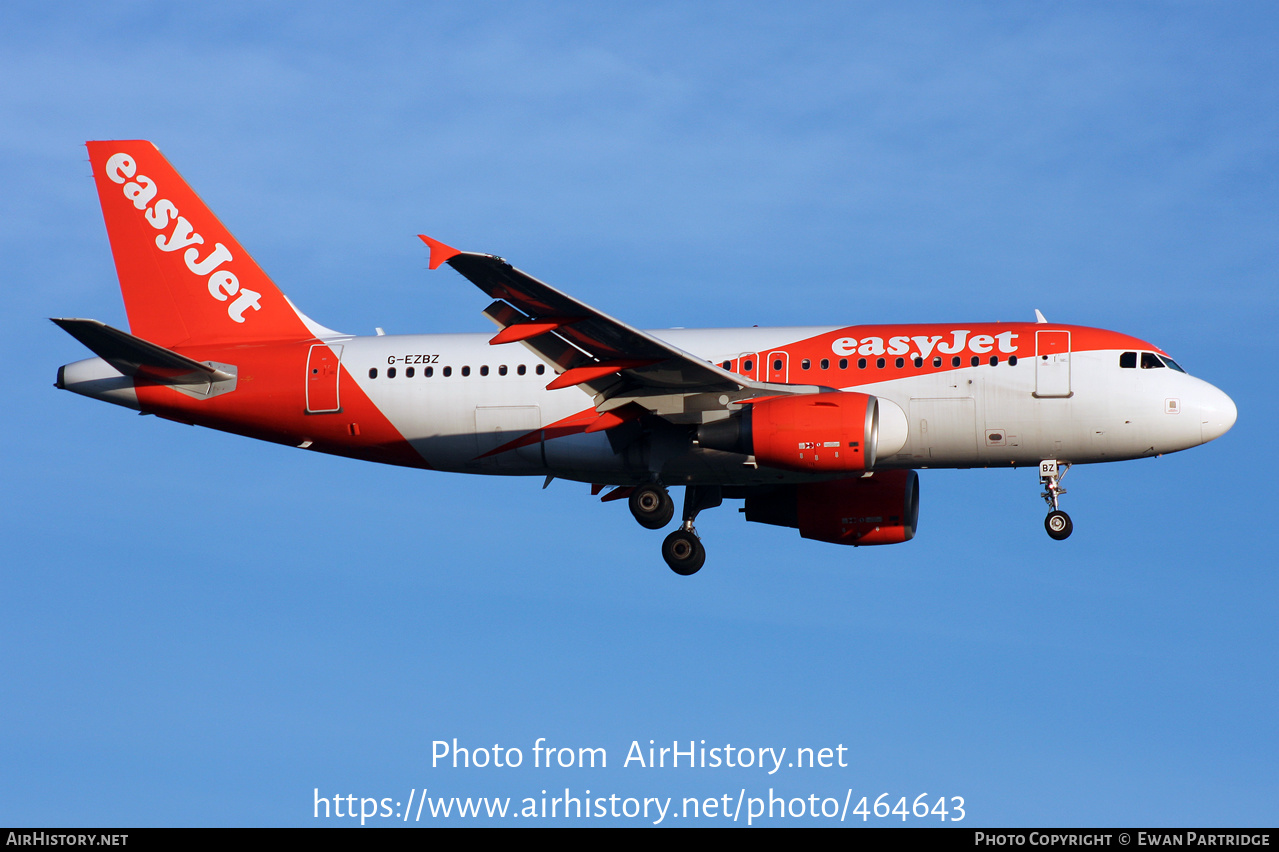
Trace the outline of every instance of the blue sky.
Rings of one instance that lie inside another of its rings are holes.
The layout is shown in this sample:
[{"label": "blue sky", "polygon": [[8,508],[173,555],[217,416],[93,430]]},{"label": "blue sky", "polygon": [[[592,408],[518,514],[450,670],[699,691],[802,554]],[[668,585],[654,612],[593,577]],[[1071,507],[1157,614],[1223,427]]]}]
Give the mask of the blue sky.
[{"label": "blue sky", "polygon": [[[1270,4],[656,4],[624,9],[598,4],[225,4],[205,13],[152,2],[91,6],[9,3],[0,12],[0,251],[8,283],[0,344],[7,369],[0,649],[0,823],[46,825],[313,825],[314,793],[359,797],[552,795],[719,796],[964,796],[968,825],[1275,825],[1277,785],[1275,509],[1263,435],[1276,420],[1273,370],[1279,197],[1279,16]],[[1159,459],[1074,469],[1066,483],[1074,537],[1049,541],[1034,471],[924,471],[920,535],[901,547],[853,549],[802,541],[792,530],[745,524],[732,503],[698,518],[709,564],[691,581],[673,576],[657,554],[661,538],[577,484],[435,475],[318,456],[147,418],[52,389],[56,367],[86,355],[48,316],[126,321],[82,141],[152,139],[294,301],[322,324],[353,332],[487,331],[484,296],[449,269],[429,274],[417,233],[494,254],[641,328],[1030,319],[1036,307],[1055,320],[1120,330],[1153,342],[1236,400],[1240,422],[1217,443]],[[850,766],[824,770],[645,770],[620,766],[631,741],[786,748],[847,746]],[[457,738],[462,745],[520,747],[527,758],[518,770],[431,768],[432,742]],[[608,749],[607,770],[536,770],[528,765],[535,740]]]}]

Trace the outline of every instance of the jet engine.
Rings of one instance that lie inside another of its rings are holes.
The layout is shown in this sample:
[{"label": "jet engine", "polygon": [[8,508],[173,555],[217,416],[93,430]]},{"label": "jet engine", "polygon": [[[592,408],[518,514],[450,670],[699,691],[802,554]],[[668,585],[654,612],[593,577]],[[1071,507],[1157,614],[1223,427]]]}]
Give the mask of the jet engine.
[{"label": "jet engine", "polygon": [[863,477],[776,487],[765,493],[748,496],[745,502],[745,513],[747,521],[797,528],[802,537],[832,543],[858,546],[900,543],[912,539],[917,527],[919,507],[918,475],[912,470],[885,470]]},{"label": "jet engine", "polygon": [[859,472],[873,469],[878,454],[890,455],[900,450],[906,439],[906,417],[896,404],[864,393],[836,391],[765,398],[747,404],[740,416],[699,426],[697,434],[699,446],[751,455],[760,465],[804,472],[831,473]]}]

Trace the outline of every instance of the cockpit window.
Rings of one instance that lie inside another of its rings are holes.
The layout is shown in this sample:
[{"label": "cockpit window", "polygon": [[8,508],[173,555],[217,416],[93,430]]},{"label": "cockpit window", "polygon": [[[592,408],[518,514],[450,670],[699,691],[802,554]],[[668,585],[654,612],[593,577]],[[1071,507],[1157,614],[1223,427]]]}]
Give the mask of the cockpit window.
[{"label": "cockpit window", "polygon": [[[1162,368],[1166,367],[1182,373],[1187,373],[1179,364],[1169,357],[1151,352],[1141,352],[1141,368],[1146,369]],[[1122,352],[1120,356],[1120,368],[1136,368],[1138,352]]]}]

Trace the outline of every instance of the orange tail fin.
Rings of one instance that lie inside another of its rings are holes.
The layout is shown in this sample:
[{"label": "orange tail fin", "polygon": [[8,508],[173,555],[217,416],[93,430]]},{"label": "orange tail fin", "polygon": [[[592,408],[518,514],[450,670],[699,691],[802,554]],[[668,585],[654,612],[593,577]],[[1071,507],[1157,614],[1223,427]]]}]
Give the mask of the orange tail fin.
[{"label": "orange tail fin", "polygon": [[314,337],[315,326],[302,316],[152,143],[145,140],[87,142],[90,158],[132,334],[168,348],[191,344],[277,340],[299,340]]}]

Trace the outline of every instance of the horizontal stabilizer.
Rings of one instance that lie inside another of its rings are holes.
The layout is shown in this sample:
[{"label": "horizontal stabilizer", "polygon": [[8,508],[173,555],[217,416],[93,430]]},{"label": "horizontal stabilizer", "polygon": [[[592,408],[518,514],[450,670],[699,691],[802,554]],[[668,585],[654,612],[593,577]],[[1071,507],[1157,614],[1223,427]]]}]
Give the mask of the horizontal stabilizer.
[{"label": "horizontal stabilizer", "polygon": [[166,385],[196,385],[209,386],[221,382],[235,382],[234,374],[205,363],[199,362],[178,353],[95,320],[72,318],[51,318],[51,320],[124,375]]}]

